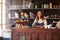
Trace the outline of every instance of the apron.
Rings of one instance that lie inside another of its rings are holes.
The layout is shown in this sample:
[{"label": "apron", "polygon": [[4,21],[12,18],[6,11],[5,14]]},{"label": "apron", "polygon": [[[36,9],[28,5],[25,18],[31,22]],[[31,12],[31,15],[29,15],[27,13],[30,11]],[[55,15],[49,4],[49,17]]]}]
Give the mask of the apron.
[{"label": "apron", "polygon": [[40,26],[44,26],[44,23],[42,22],[36,22],[36,25]]}]

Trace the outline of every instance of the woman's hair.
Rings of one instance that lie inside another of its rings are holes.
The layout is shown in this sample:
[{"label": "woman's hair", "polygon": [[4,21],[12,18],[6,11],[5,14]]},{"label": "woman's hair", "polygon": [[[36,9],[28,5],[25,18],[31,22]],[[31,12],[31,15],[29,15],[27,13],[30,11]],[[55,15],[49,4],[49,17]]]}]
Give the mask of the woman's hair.
[{"label": "woman's hair", "polygon": [[[39,11],[36,13],[41,12],[42,16],[40,17],[43,21],[45,19],[42,11]],[[37,20],[39,20],[38,14],[36,17]]]}]

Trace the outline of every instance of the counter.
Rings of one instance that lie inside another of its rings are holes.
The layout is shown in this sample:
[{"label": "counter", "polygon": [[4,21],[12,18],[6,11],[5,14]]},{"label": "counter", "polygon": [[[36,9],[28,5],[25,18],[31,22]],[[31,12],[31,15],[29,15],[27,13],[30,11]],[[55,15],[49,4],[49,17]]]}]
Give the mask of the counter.
[{"label": "counter", "polygon": [[11,40],[60,40],[60,29],[50,29],[38,28],[12,28],[12,32],[11,35],[12,33]]}]

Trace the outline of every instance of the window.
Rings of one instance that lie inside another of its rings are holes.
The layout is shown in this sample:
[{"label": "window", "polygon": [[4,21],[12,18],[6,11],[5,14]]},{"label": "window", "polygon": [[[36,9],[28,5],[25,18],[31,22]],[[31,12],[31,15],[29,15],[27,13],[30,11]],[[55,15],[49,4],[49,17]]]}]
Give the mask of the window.
[{"label": "window", "polygon": [[0,36],[2,36],[1,33],[2,28],[6,22],[5,21],[5,0],[0,0]]}]

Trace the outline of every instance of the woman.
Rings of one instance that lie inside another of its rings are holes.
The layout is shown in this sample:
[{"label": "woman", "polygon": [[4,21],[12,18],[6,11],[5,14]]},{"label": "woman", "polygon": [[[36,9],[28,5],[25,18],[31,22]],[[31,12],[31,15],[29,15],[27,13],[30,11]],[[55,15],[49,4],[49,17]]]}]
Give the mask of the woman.
[{"label": "woman", "polygon": [[37,27],[41,27],[44,28],[42,27],[47,28],[47,23],[46,19],[43,15],[42,11],[38,11],[37,14],[37,15],[32,25],[32,26]]}]

